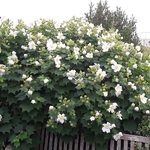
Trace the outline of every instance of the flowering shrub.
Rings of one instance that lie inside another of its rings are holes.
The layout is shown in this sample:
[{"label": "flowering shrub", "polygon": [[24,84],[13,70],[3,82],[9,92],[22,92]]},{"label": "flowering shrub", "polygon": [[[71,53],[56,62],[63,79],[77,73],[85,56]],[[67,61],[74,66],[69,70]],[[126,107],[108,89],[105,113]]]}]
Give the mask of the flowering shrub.
[{"label": "flowering shrub", "polygon": [[134,44],[123,43],[119,34],[115,31],[106,31],[101,25],[94,27],[94,25],[79,18],[72,18],[71,20],[58,24],[53,21],[41,20],[36,21],[32,24],[27,26],[20,20],[16,26],[9,20],[3,22],[0,27],[1,38],[0,69],[0,142],[9,142],[13,144],[16,149],[29,149],[36,146],[38,143],[35,131],[45,127],[50,131],[60,136],[66,141],[74,138],[79,133],[83,133],[86,141],[92,142],[96,142],[97,149],[107,147],[107,143],[110,138],[117,140],[122,136],[122,133],[127,132],[131,133],[136,130],[136,124],[144,113],[149,114],[150,99],[150,94],[149,85],[150,75],[149,71],[150,63],[149,57],[144,55],[140,50],[140,46],[134,47]]}]

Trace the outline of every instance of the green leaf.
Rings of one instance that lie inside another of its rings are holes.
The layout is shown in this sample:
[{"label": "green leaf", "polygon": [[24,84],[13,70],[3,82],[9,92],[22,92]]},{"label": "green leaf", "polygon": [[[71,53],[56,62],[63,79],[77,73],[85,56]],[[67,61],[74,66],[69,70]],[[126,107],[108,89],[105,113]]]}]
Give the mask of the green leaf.
[{"label": "green leaf", "polygon": [[27,101],[25,101],[19,106],[21,107],[23,112],[26,111],[29,113],[34,107],[35,106]]},{"label": "green leaf", "polygon": [[136,130],[137,126],[137,125],[134,120],[129,120],[131,121],[127,120],[124,120],[123,123],[124,130],[129,132],[132,133]]},{"label": "green leaf", "polygon": [[34,133],[35,130],[33,125],[32,127],[31,124],[29,127],[29,124],[26,128],[26,130],[30,136],[31,135]]},{"label": "green leaf", "polygon": [[14,145],[16,148],[20,146],[20,142],[14,142]]},{"label": "green leaf", "polygon": [[32,144],[32,140],[33,139],[29,138],[27,140],[26,138],[26,142],[29,144]]},{"label": "green leaf", "polygon": [[0,132],[5,133],[10,133],[11,128],[12,130],[12,125],[10,124],[6,124],[1,127],[0,128]]},{"label": "green leaf", "polygon": [[23,125],[19,124],[15,126],[14,129],[15,133],[19,133],[23,128]]},{"label": "green leaf", "polygon": [[10,114],[6,113],[5,113],[3,117],[3,122],[5,123],[9,123],[11,119],[11,118]]}]

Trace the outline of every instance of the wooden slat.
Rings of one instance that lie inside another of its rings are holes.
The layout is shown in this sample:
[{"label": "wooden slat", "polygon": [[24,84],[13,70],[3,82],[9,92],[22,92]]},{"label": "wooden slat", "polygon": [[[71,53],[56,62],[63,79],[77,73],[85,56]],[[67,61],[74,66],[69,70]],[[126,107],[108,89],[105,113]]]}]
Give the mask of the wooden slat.
[{"label": "wooden slat", "polygon": [[40,150],[42,150],[44,146],[44,142],[45,134],[44,136],[45,129],[42,129],[41,132],[41,139]]},{"label": "wooden slat", "polygon": [[146,150],[149,150],[149,144],[145,144],[145,146]]},{"label": "wooden slat", "polygon": [[74,149],[77,150],[78,150],[78,144],[79,136],[78,134],[76,140],[75,138],[75,142]]},{"label": "wooden slat", "polygon": [[130,143],[130,149],[133,150],[134,150],[134,145],[135,147],[134,143],[136,142],[132,141]]},{"label": "wooden slat", "polygon": [[121,140],[118,140],[117,143],[117,150],[121,150]]},{"label": "wooden slat", "polygon": [[59,150],[62,150],[62,139],[59,139]]},{"label": "wooden slat", "polygon": [[126,140],[124,140],[124,150],[128,150],[128,141]]},{"label": "wooden slat", "polygon": [[53,150],[53,141],[54,135],[52,133],[48,133],[50,134],[49,146],[49,150]]},{"label": "wooden slat", "polygon": [[95,143],[93,143],[92,146],[91,150],[95,150]]},{"label": "wooden slat", "polygon": [[57,136],[55,136],[54,143],[54,145],[53,150],[57,150],[58,140]]},{"label": "wooden slat", "polygon": [[83,135],[81,135],[80,140],[80,150],[83,150],[84,148],[84,139]]},{"label": "wooden slat", "polygon": [[49,136],[49,132],[47,130],[45,134],[45,139],[44,150],[48,150],[48,146]]},{"label": "wooden slat", "polygon": [[73,144],[72,140],[70,143],[69,141],[69,150],[72,150]]},{"label": "wooden slat", "polygon": [[138,148],[141,148],[142,147],[142,143],[140,142],[138,142]]},{"label": "wooden slat", "polygon": [[110,142],[110,150],[115,150],[114,143],[116,141],[112,140]]},{"label": "wooden slat", "polygon": [[64,142],[63,150],[67,150],[67,144]]},{"label": "wooden slat", "polygon": [[89,150],[89,142],[86,142],[86,150]]}]

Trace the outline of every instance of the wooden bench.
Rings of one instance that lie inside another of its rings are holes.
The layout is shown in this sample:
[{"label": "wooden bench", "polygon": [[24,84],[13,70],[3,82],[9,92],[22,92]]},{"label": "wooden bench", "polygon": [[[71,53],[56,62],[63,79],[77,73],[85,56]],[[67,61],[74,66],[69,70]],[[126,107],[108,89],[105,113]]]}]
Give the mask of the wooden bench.
[{"label": "wooden bench", "polygon": [[110,150],[134,150],[135,148],[135,144],[136,146],[137,144],[138,148],[144,148],[144,150],[149,150],[150,139],[147,137],[140,136],[127,134],[123,134],[123,135],[120,140],[117,141],[117,142],[113,140],[111,140],[110,145]]},{"label": "wooden bench", "polygon": [[[70,142],[67,144],[64,142],[59,138],[54,135],[55,134],[50,133],[44,129],[39,132],[41,140],[41,143],[38,148],[34,149],[37,150],[96,150],[95,148],[95,144],[89,144],[89,143],[84,141],[84,136],[83,138],[82,134],[78,135],[74,142]],[[114,140],[110,140],[110,142],[108,144],[108,150],[134,150],[135,144],[137,144],[139,149],[140,148],[145,147],[145,149],[143,150],[149,150],[149,142],[150,142],[149,138],[141,136],[127,134],[123,134],[123,135],[120,140],[116,141]]]}]

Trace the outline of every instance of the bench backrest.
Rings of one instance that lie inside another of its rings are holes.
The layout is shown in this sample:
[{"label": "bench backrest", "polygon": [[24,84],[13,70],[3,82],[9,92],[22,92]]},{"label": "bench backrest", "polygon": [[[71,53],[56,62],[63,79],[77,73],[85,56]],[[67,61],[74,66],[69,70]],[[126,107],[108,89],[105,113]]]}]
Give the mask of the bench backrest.
[{"label": "bench backrest", "polygon": [[147,137],[140,136],[127,134],[123,134],[123,135],[120,140],[117,141],[117,142],[113,140],[111,140],[110,145],[110,150],[134,150],[136,144],[138,147],[138,148],[142,148],[142,147],[146,149],[144,150],[149,150],[149,147],[150,139]]}]

